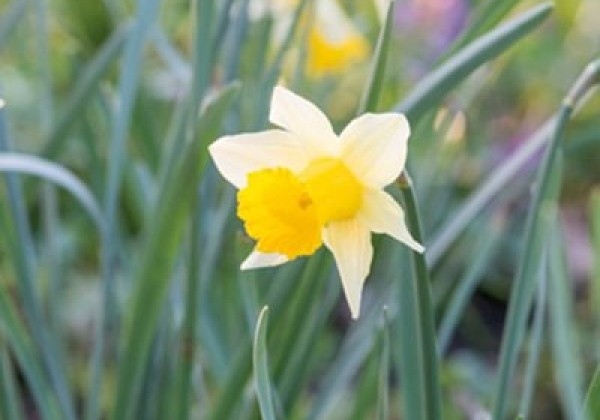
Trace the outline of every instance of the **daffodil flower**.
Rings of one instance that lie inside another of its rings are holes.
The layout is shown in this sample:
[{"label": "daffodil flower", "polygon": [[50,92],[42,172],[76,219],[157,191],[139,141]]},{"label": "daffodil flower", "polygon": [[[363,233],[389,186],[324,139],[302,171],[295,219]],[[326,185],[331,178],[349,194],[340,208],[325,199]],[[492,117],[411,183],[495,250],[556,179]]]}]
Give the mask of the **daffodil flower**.
[{"label": "daffodil flower", "polygon": [[351,66],[362,62],[369,54],[369,44],[365,37],[360,33],[347,15],[335,1],[322,0],[316,3],[316,13],[315,20],[309,31],[307,51],[307,71],[309,75],[316,78],[330,75],[341,74]]},{"label": "daffodil flower", "polygon": [[237,214],[243,222],[248,235],[256,241],[255,249],[241,265],[241,270],[279,265],[298,257],[312,255],[323,243],[332,252],[338,268],[345,295],[353,318],[359,317],[361,295],[364,282],[370,270],[373,254],[371,233],[385,233],[420,253],[425,249],[414,240],[406,227],[402,207],[383,189],[398,177],[403,170],[407,153],[407,142],[410,132],[409,124],[403,115],[395,113],[365,114],[351,121],[338,137],[328,119],[315,105],[281,86],[273,90],[269,121],[280,128],[257,132],[222,137],[209,146],[209,151],[218,169],[225,179],[239,189],[237,197]]},{"label": "daffodil flower", "polygon": [[[306,70],[309,76],[316,78],[342,74],[350,67],[362,62],[368,57],[370,48],[368,41],[341,7],[336,0],[320,0],[315,3],[309,18],[301,19],[301,25],[307,25],[308,31],[306,57]],[[300,0],[252,0],[250,4],[250,16],[256,20],[266,15],[272,15],[274,24],[273,37],[276,45],[280,45],[287,36],[293,21],[294,13],[298,6]]]}]

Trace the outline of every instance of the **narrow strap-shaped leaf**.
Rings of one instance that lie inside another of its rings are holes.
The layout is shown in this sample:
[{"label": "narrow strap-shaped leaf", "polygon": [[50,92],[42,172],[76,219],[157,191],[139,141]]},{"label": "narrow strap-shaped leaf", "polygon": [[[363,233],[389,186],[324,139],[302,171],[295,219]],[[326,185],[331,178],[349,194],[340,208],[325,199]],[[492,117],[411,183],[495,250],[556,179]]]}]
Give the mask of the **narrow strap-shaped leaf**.
[{"label": "narrow strap-shaped leaf", "polygon": [[[35,342],[40,349],[44,367],[48,374],[49,380],[52,385],[52,391],[56,392],[64,417],[68,419],[74,419],[74,406],[62,362],[63,358],[54,337],[50,334],[40,300],[36,294],[35,281],[36,258],[32,235],[25,203],[24,193],[20,179],[13,174],[5,174],[8,197],[8,207],[11,223],[5,223],[3,227],[8,236],[13,238],[10,244],[13,251],[13,259],[16,273],[19,280],[17,284],[22,299],[25,316]],[[9,151],[11,143],[6,118],[5,102],[0,98],[0,151]]]},{"label": "narrow strap-shaped leaf", "polygon": [[600,366],[599,364],[591,381],[586,394],[585,403],[585,412],[589,417],[590,420],[600,420]]},{"label": "narrow strap-shaped leaf", "polygon": [[81,110],[89,99],[93,97],[92,93],[110,66],[116,59],[131,29],[131,25],[123,25],[111,35],[94,57],[83,69],[79,77],[75,82],[73,87],[68,96],[62,109],[52,127],[45,142],[44,148],[41,154],[46,157],[52,159],[57,158],[68,138],[68,130],[81,114]]},{"label": "narrow strap-shaped leaf", "polygon": [[592,237],[591,237],[593,245],[594,263],[592,279],[590,287],[591,289],[591,308],[593,308],[594,315],[597,328],[600,328],[600,188],[596,188],[592,193],[590,203],[590,210],[592,230]]},{"label": "narrow strap-shaped leaf", "polygon": [[534,279],[541,259],[545,229],[542,218],[542,209],[555,201],[560,187],[560,179],[557,172],[556,157],[566,125],[576,105],[589,89],[599,82],[600,72],[600,61],[596,61],[587,66],[585,70],[575,82],[565,98],[558,115],[552,140],[546,150],[536,181],[533,199],[528,213],[525,230],[524,246],[514,283],[511,292],[507,317],[501,346],[498,383],[494,411],[494,418],[504,418],[508,402],[510,385],[523,337],[535,284]]},{"label": "narrow strap-shaped leaf", "polygon": [[[207,418],[211,420],[219,420],[231,417],[236,405],[231,401],[236,401],[246,385],[251,374],[252,364],[251,356],[252,352],[251,344],[247,342],[239,348],[231,367],[228,375],[212,408],[209,412]],[[292,293],[298,290],[291,286],[296,285],[300,287],[305,283],[310,281],[317,277],[314,272],[318,266],[320,258],[318,254],[309,259],[304,266],[299,281],[295,277],[288,281],[283,281],[291,278],[282,279],[281,283],[274,286],[277,290],[274,293],[268,300],[273,303],[272,308],[273,316],[272,327],[272,331],[283,331],[286,335],[289,329],[293,334],[294,328],[288,324],[283,323],[284,317],[282,312],[288,309],[288,301],[291,297]],[[296,293],[295,298],[299,299]],[[293,342],[287,344],[290,346]],[[285,270],[284,266],[281,270]]]},{"label": "narrow strap-shaped leaf", "polygon": [[389,386],[390,364],[390,336],[387,310],[384,306],[383,313],[383,322],[381,334],[381,352],[379,370],[377,412],[377,420],[387,420],[390,418],[389,401]]},{"label": "narrow strap-shaped leaf", "polygon": [[330,418],[335,408],[344,395],[344,387],[353,377],[369,354],[374,345],[376,328],[381,316],[381,302],[376,305],[365,307],[360,317],[360,322],[353,324],[351,330],[346,335],[336,357],[323,374],[316,398],[312,408],[307,418],[310,420]]},{"label": "narrow strap-shaped leaf", "polygon": [[171,268],[175,257],[175,252],[183,231],[203,166],[206,161],[206,147],[215,126],[220,125],[229,107],[223,104],[231,104],[237,90],[228,89],[215,99],[212,106],[207,107],[201,117],[199,123],[204,129],[200,131],[201,135],[188,144],[180,162],[160,187],[158,203],[151,218],[146,235],[146,239],[134,276],[134,290],[128,322],[123,331],[125,343],[124,353],[120,362],[119,376],[116,391],[116,402],[112,415],[113,420],[130,419],[138,402],[138,398],[143,371],[149,352],[150,345],[169,285]]},{"label": "narrow strap-shaped leaf", "polygon": [[61,418],[61,412],[59,408],[58,401],[53,393],[48,391],[51,387],[47,380],[41,364],[38,358],[32,342],[27,335],[27,328],[19,317],[17,309],[14,304],[9,298],[8,294],[3,291],[0,294],[0,333],[5,341],[8,343],[27,382],[28,387],[31,389],[32,395],[43,418],[54,419]]},{"label": "narrow strap-shaped leaf", "polygon": [[520,0],[488,0],[473,11],[472,24],[467,27],[450,48],[447,54],[449,55],[469,42],[488,31],[493,27],[515,7]]},{"label": "narrow strap-shaped leaf", "polygon": [[20,153],[0,152],[0,172],[4,172],[19,173],[36,176],[65,188],[68,191],[76,198],[95,223],[99,231],[103,231],[105,227],[105,219],[98,203],[89,189],[71,172],[62,166],[36,156]]},{"label": "narrow strap-shaped leaf", "polygon": [[375,111],[377,105],[383,84],[387,59],[390,36],[393,24],[396,1],[392,0],[389,3],[385,21],[380,31],[376,46],[375,53],[371,64],[371,68],[368,81],[361,100],[358,113],[359,115],[368,111]]},{"label": "narrow strap-shaped leaf", "polygon": [[561,112],[557,125],[557,131],[550,146],[546,151],[543,163],[538,173],[535,194],[528,214],[525,231],[524,246],[511,292],[507,317],[501,346],[498,384],[494,409],[494,418],[504,418],[506,414],[506,408],[508,404],[510,385],[521,346],[531,303],[536,284],[535,280],[542,258],[544,241],[547,239],[541,214],[541,208],[556,199],[560,181],[550,175],[556,174],[555,157],[564,127],[572,109],[566,108]]},{"label": "narrow strap-shaped leaf", "polygon": [[[119,75],[118,106],[114,108],[112,115],[111,140],[109,146],[103,204],[106,221],[106,232],[103,238],[101,250],[101,266],[103,285],[103,307],[102,321],[96,333],[94,350],[91,361],[90,388],[86,403],[86,420],[95,420],[99,417],[98,398],[102,373],[104,368],[105,335],[109,326],[116,329],[117,319],[114,288],[115,267],[118,259],[120,246],[119,230],[117,224],[123,169],[127,159],[127,142],[139,81],[144,48],[158,13],[161,0],[138,0],[135,19],[123,47],[123,57]],[[98,67],[90,67],[89,79],[83,79],[82,88],[92,89],[96,82],[95,77],[100,78],[107,65],[112,61],[113,55],[121,51],[121,42],[117,36],[113,34],[112,43],[106,44],[106,55],[98,55]],[[82,89],[82,99],[90,94]],[[126,419],[126,413],[121,418]],[[133,405],[134,400],[128,402]]]},{"label": "narrow strap-shaped leaf", "polygon": [[[441,403],[441,393],[438,370],[438,351],[436,341],[434,321],[434,311],[432,301],[429,275],[424,255],[411,251],[412,275],[405,274],[398,276],[401,283],[400,289],[400,316],[402,320],[400,324],[401,340],[400,357],[403,375],[405,412],[407,418],[434,420],[442,418]],[[399,183],[405,206],[406,222],[412,235],[416,241],[422,243],[423,238],[418,208],[411,181],[407,174],[403,174],[403,178]]]},{"label": "narrow strap-shaped leaf", "polygon": [[572,302],[573,298],[572,285],[568,276],[562,238],[556,223],[558,219],[557,208],[549,209],[547,228],[550,233],[550,239],[548,243],[547,274],[549,278],[549,309],[551,330],[553,360],[555,377],[560,398],[566,417],[572,419],[584,419],[582,383],[579,346],[573,317]]},{"label": "narrow strap-shaped leaf", "polygon": [[317,298],[321,303],[318,305],[306,303],[307,310],[302,318],[303,322],[297,331],[295,345],[291,349],[288,360],[281,375],[281,379],[277,384],[278,394],[282,403],[285,413],[292,413],[295,407],[301,400],[298,396],[306,383],[310,380],[311,370],[306,368],[318,360],[319,355],[314,346],[319,336],[327,325],[327,321],[339,300],[340,288],[339,284],[326,274],[331,272],[328,263],[325,262],[317,281],[325,286],[323,290],[319,286],[311,288],[313,292],[309,298],[313,301]]},{"label": "narrow strap-shaped leaf", "polygon": [[541,24],[553,9],[553,3],[547,2],[534,7],[515,18],[507,22],[468,45],[417,84],[405,98],[405,99],[396,106],[395,110],[406,114],[412,122],[418,120],[423,113],[434,106],[443,97],[461,81],[482,64],[497,56]]},{"label": "narrow strap-shaped leaf", "polygon": [[[429,278],[424,257],[413,253],[413,275],[399,279],[402,283],[400,302],[402,322],[401,331],[402,340],[400,349],[404,389],[404,404],[407,417],[432,420],[441,418],[441,394],[437,368],[438,363]],[[382,87],[395,2],[391,1],[388,6],[385,23],[381,29],[368,83],[367,83],[359,109],[359,113],[375,110],[379,96]],[[408,182],[402,190],[406,205],[406,213],[409,228],[417,241],[422,241],[417,205],[411,186]]]},{"label": "narrow strap-shaped leaf", "polygon": [[468,266],[464,275],[460,279],[447,307],[442,319],[438,334],[439,346],[441,355],[445,354],[451,339],[453,333],[467,304],[473,293],[496,251],[500,242],[503,223],[497,223],[490,228],[482,229],[479,239],[475,244],[473,253],[474,259]]},{"label": "narrow strap-shaped leaf", "polygon": [[[428,245],[427,259],[429,266],[435,266],[439,260],[459,236],[472,222],[516,177],[520,175],[527,164],[551,140],[558,115],[554,115],[545,122],[532,134],[526,139],[520,147],[485,179],[480,185],[460,206],[448,219],[447,223],[434,234],[431,241]],[[584,95],[578,99],[576,103],[575,112],[589,101],[591,95]]]},{"label": "narrow strap-shaped leaf", "polygon": [[541,264],[539,272],[539,280],[536,298],[536,305],[532,325],[530,329],[530,342],[527,361],[523,377],[523,387],[519,409],[519,416],[525,418],[529,418],[531,402],[534,394],[540,354],[541,353],[546,322],[547,294],[547,278],[544,264]]},{"label": "narrow strap-shaped leaf", "polygon": [[269,376],[269,372],[266,341],[268,318],[268,308],[266,305],[261,311],[258,318],[254,339],[253,354],[254,380],[255,389],[261,413],[263,419],[268,420],[276,420],[271,387],[271,382]]},{"label": "narrow strap-shaped leaf", "polygon": [[428,245],[427,259],[429,266],[435,266],[443,255],[459,236],[505,187],[509,183],[516,177],[531,158],[537,154],[550,139],[556,122],[556,116],[547,121],[537,130],[508,158],[484,180],[481,184],[461,205],[448,219],[447,223],[436,232]]},{"label": "narrow strap-shaped leaf", "polygon": [[25,0],[13,0],[7,8],[8,8],[0,18],[0,49],[7,40],[7,39],[13,30],[24,16],[28,2]]},{"label": "narrow strap-shaped leaf", "polygon": [[12,360],[10,359],[8,350],[1,333],[0,334],[0,417],[9,420],[19,420],[24,418],[22,411],[22,400],[17,390]]}]

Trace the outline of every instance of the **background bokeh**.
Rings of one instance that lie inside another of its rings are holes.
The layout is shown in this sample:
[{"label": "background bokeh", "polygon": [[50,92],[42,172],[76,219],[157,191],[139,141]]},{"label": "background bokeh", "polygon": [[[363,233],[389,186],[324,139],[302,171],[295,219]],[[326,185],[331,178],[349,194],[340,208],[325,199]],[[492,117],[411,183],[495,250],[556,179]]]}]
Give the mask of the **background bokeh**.
[{"label": "background bokeh", "polygon": [[[324,15],[310,3],[303,18],[294,22],[297,1],[224,0],[213,4],[211,41],[199,55],[209,62],[203,82],[194,71],[196,21],[192,1],[164,0],[148,34],[140,65],[121,161],[111,268],[115,290],[113,327],[106,336],[106,362],[99,389],[100,413],[107,413],[114,403],[121,322],[128,310],[135,269],[174,145],[173,123],[191,92],[201,86],[204,107],[234,81],[240,91],[213,136],[265,128],[270,81],[286,84],[321,107],[339,130],[354,116],[367,80],[382,20],[378,2],[343,0],[335,13]],[[108,45],[121,42],[139,7],[134,1],[0,0],[0,91],[13,150],[48,158],[73,172],[104,207],[114,158],[116,114],[128,111],[122,101],[123,61]],[[578,74],[600,52],[600,3],[596,0],[557,0],[550,18],[500,56],[483,64],[413,124],[408,165],[417,193],[426,246],[432,244],[468,198],[523,147],[556,110]],[[188,250],[192,227],[186,226],[181,243],[164,252],[176,252],[169,290],[151,352],[154,369],[146,376],[144,395],[160,399],[177,359],[168,356],[181,349],[181,330],[186,308],[187,254],[195,251],[199,257],[199,303],[193,387],[192,418],[200,418],[222,389],[239,350],[252,336],[258,308],[280,298],[272,284],[297,282],[305,260],[280,269],[239,274],[238,265],[252,245],[234,214],[234,190],[225,184],[208,162],[196,192],[203,203],[193,211],[201,232],[201,251]],[[441,327],[454,293],[485,249],[485,259],[456,326],[444,337],[441,370],[446,418],[485,418],[494,396],[493,384],[510,287],[523,246],[523,234],[533,178],[542,154],[537,152],[451,244],[430,264],[436,324]],[[89,217],[69,194],[35,178],[22,177],[25,210],[31,229],[30,252],[35,255],[34,288],[63,359],[56,363],[64,369],[77,406],[83,406],[90,389],[90,362],[104,305],[102,240]],[[366,286],[363,308],[374,308],[356,323],[351,321],[334,273],[323,275],[326,284],[314,285],[313,305],[332,309],[323,313],[305,312],[319,329],[304,332],[304,342],[285,331],[276,333],[269,347],[286,349],[305,343],[311,355],[301,359],[303,370],[292,374],[289,418],[374,418],[377,398],[368,387],[376,376],[381,307],[388,306],[392,325],[399,322],[396,295],[403,292],[389,277],[400,273],[387,239],[377,238],[375,263]],[[600,356],[600,100],[596,94],[569,123],[564,142],[564,172],[559,211],[573,304],[573,327],[583,388],[590,381]],[[416,84],[462,47],[464,36],[489,2],[474,0],[397,0],[379,112],[394,109]],[[9,191],[4,181],[0,187],[0,291],[24,311],[15,259]],[[554,378],[550,338],[543,339],[530,418],[567,419]],[[28,418],[39,418],[28,384],[0,329],[0,346],[6,353]],[[77,92],[93,62],[109,53],[108,64],[91,88]],[[526,339],[511,393],[518,399],[523,385],[530,340]],[[255,404],[247,392],[235,402],[234,419],[256,416]],[[291,308],[277,324],[282,331],[294,325],[297,302],[290,295],[279,303]],[[504,21],[541,2],[519,0]],[[275,377],[285,370],[286,356],[275,353]],[[140,418],[161,418],[149,403],[148,408],[138,407]],[[399,418],[399,396],[393,392],[391,418]],[[86,98],[75,109],[68,108],[74,93]],[[400,386],[394,369],[388,378],[393,390]],[[298,24],[294,39],[285,40],[291,25]],[[277,78],[264,82],[275,68]]]}]

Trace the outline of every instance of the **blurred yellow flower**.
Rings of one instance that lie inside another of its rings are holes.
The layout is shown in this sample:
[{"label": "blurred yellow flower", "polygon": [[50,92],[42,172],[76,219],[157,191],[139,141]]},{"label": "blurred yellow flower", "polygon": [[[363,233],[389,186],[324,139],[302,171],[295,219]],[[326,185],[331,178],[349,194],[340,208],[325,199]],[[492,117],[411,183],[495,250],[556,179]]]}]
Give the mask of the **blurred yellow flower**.
[{"label": "blurred yellow flower", "polygon": [[358,34],[350,34],[339,41],[332,41],[327,38],[326,34],[322,32],[315,25],[310,32],[308,41],[307,58],[307,70],[309,74],[314,77],[319,77],[327,75],[342,73],[352,65],[362,61],[369,54],[369,48],[367,43],[363,37]]},{"label": "blurred yellow flower", "polygon": [[[351,66],[363,61],[368,57],[370,50],[368,41],[357,29],[354,24],[335,0],[320,0],[314,4],[314,14],[311,18],[302,20],[301,24],[308,30],[306,64],[308,75],[315,78],[343,73]],[[274,19],[274,39],[277,44],[283,41],[292,23],[294,12],[300,0],[255,0],[251,5],[251,16],[258,18],[269,13]]]},{"label": "blurred yellow flower", "polygon": [[257,242],[254,250],[242,264],[241,269],[275,266],[305,255],[311,255],[324,243],[333,254],[339,271],[343,287],[353,318],[358,318],[363,284],[370,270],[372,255],[371,232],[388,234],[418,252],[423,252],[423,247],[413,239],[406,227],[402,208],[383,188],[394,181],[403,170],[407,152],[407,141],[411,130],[404,115],[393,113],[362,115],[349,123],[339,136],[335,134],[328,119],[315,105],[282,87],[275,87],[271,101],[270,122],[282,128],[222,137],[210,145],[209,151],[218,169],[225,179],[239,189],[237,212],[249,236]]},{"label": "blurred yellow flower", "polygon": [[339,74],[345,71],[351,66],[363,61],[369,55],[369,45],[366,39],[356,28],[335,0],[323,0],[316,3],[316,16],[309,32],[307,51],[307,70],[310,76],[317,77]]}]

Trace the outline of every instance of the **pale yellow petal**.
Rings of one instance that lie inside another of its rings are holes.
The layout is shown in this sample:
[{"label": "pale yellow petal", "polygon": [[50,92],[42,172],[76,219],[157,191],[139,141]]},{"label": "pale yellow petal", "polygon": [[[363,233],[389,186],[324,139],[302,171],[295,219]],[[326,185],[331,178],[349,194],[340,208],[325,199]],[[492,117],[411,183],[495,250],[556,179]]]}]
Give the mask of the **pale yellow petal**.
[{"label": "pale yellow petal", "polygon": [[323,231],[323,238],[326,245],[333,253],[339,273],[345,295],[353,318],[358,318],[360,311],[361,294],[365,280],[370,270],[373,254],[373,248],[371,242],[371,235],[369,229],[356,219],[348,220],[330,223]]},{"label": "pale yellow petal", "polygon": [[403,209],[389,194],[382,190],[366,190],[363,194],[363,202],[362,207],[359,212],[358,217],[371,231],[378,233],[385,233],[408,246],[417,252],[421,253],[425,250],[422,245],[415,241],[406,226]]},{"label": "pale yellow petal", "polygon": [[339,140],[334,132],[328,119],[315,105],[285,88],[278,86],[274,88],[271,102],[270,115],[270,122],[289,131],[297,136],[301,141],[306,150],[312,157],[329,156],[334,156],[338,154],[339,150]]},{"label": "pale yellow petal", "polygon": [[386,113],[382,114],[365,114],[351,121],[340,135],[342,146],[341,156],[346,164],[365,185],[380,188],[392,183],[401,173],[405,165],[407,150],[407,141],[410,134],[410,127],[404,115],[396,113]]},{"label": "pale yellow petal", "polygon": [[240,269],[244,270],[267,267],[272,267],[277,266],[289,261],[287,257],[283,255],[275,253],[263,253],[259,251],[252,251],[249,255],[242,263]]},{"label": "pale yellow petal", "polygon": [[260,169],[278,167],[288,168],[293,172],[298,172],[308,165],[308,157],[295,136],[285,131],[275,129],[254,133],[249,133],[222,137],[210,145],[208,150],[217,168],[224,178],[238,188],[243,188],[247,182],[247,174]]}]

